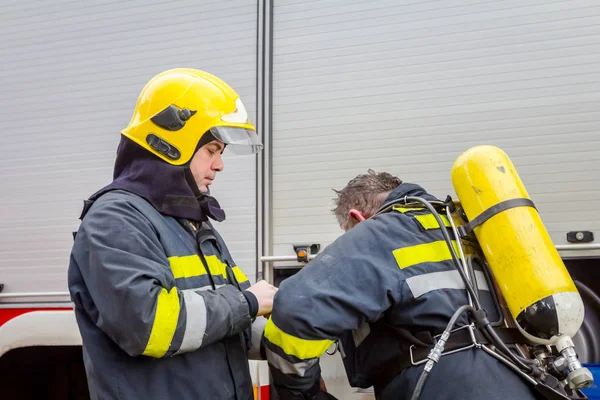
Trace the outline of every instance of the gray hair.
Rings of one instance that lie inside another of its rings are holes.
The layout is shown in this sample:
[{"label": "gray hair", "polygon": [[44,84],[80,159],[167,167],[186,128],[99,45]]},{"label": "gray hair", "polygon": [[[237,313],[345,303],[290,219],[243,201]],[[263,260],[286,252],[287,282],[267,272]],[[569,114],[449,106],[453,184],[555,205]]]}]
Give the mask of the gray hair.
[{"label": "gray hair", "polygon": [[332,210],[336,217],[340,226],[344,230],[349,229],[357,223],[349,215],[350,210],[354,208],[371,217],[381,206],[391,191],[402,184],[402,180],[386,172],[377,173],[370,168],[366,174],[361,174],[350,180],[346,186],[340,190],[333,189],[337,196],[334,200],[335,208]]}]

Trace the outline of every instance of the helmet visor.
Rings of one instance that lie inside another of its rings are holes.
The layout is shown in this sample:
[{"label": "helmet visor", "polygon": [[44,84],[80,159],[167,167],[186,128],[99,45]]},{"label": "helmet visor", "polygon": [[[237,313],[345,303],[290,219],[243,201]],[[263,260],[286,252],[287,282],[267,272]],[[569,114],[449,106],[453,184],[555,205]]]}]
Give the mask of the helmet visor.
[{"label": "helmet visor", "polygon": [[253,154],[257,153],[263,149],[263,145],[260,141],[258,134],[253,130],[236,127],[218,126],[210,128],[210,131],[214,137],[227,145],[234,154]]}]

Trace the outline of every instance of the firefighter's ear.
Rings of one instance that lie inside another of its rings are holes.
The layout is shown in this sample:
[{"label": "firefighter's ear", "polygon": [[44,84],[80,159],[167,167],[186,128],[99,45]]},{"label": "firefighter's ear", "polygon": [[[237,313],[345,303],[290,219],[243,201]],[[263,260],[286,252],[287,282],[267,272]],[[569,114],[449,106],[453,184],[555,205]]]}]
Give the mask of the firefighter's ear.
[{"label": "firefighter's ear", "polygon": [[350,218],[358,222],[361,222],[367,219],[365,215],[361,212],[356,209],[351,209],[349,212],[349,214]]}]

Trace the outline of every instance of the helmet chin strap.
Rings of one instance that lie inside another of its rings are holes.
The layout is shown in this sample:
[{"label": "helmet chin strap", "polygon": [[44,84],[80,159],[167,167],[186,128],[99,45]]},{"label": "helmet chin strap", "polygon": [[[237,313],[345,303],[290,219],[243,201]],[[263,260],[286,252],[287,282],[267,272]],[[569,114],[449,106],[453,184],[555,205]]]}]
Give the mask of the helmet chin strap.
[{"label": "helmet chin strap", "polygon": [[[201,192],[195,180],[192,172],[190,168],[191,160],[184,165],[184,171],[185,179],[197,200],[204,215],[216,221],[221,222],[225,220],[226,216],[224,211],[216,199],[211,196],[210,189],[207,185],[207,192]],[[200,139],[193,154],[194,154],[203,146],[215,140],[217,140],[209,130]]]},{"label": "helmet chin strap", "polygon": [[185,178],[187,183],[190,187],[199,204],[201,209],[206,216],[218,222],[223,222],[226,218],[226,214],[216,199],[210,195],[210,190],[207,186],[207,192],[204,193],[200,191],[191,171],[188,164],[185,167]]}]

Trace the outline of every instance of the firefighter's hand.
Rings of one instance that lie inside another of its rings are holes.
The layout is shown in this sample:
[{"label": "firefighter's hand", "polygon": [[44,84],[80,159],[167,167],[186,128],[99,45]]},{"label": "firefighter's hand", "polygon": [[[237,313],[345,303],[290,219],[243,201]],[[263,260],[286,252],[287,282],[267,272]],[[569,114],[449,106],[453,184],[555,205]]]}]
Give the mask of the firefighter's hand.
[{"label": "firefighter's hand", "polygon": [[257,316],[265,316],[270,314],[272,310],[274,296],[278,289],[270,284],[264,280],[261,280],[253,285],[246,290],[254,294],[258,302],[259,308]]},{"label": "firefighter's hand", "polygon": [[324,379],[323,379],[321,375],[319,383],[320,389],[323,392],[328,392]]}]

